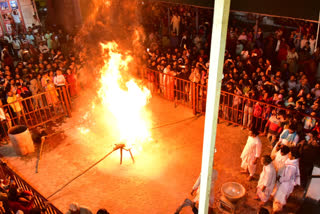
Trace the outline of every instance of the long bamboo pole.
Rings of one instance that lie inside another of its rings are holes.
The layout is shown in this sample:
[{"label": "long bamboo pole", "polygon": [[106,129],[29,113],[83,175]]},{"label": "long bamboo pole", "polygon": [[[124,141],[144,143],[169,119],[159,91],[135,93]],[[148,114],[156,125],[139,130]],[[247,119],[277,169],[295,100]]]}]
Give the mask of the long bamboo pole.
[{"label": "long bamboo pole", "polygon": [[320,11],[319,9],[319,14],[318,25],[316,38],[315,49],[313,50],[316,50],[318,46],[319,33],[320,23]]}]

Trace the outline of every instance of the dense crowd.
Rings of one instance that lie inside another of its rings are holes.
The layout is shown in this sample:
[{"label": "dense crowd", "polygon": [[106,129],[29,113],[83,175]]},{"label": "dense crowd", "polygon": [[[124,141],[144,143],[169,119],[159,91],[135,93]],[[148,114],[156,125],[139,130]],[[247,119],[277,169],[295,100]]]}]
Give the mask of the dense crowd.
[{"label": "dense crowd", "polygon": [[[14,180],[9,177],[5,179],[1,179],[0,188],[0,212],[4,214],[4,213],[27,214],[42,214],[46,213],[47,207],[50,204],[46,202],[40,208],[38,199],[32,193],[32,192],[20,189]],[[94,214],[89,208],[84,206],[80,206],[77,202],[72,202],[69,206],[68,210],[65,214]],[[107,210],[102,208],[97,211],[97,214],[110,214]]]},{"label": "dense crowd", "polygon": [[[24,30],[14,31],[12,35],[6,34],[0,39],[1,55],[0,84],[0,99],[2,108],[0,109],[1,127],[1,136],[4,137],[7,130],[12,125],[24,123],[23,119],[19,120],[22,114],[38,108],[42,108],[46,106],[53,107],[61,98],[61,94],[57,93],[56,89],[64,87],[67,85],[67,89],[71,96],[77,96],[77,71],[79,67],[78,61],[72,53],[72,35],[64,32],[60,29],[46,29],[39,25],[34,25]],[[32,97],[31,101],[21,102],[19,100]],[[34,96],[44,92],[49,92],[42,96]]]},{"label": "dense crowd", "polygon": [[[224,68],[223,72],[222,91],[231,93],[221,97],[220,102],[227,107],[221,110],[223,118],[236,123],[241,123],[245,128],[258,127],[263,131],[268,120],[272,114],[272,109],[276,109],[276,114],[283,116],[282,120],[291,120],[290,115],[297,116],[296,120],[301,122],[303,131],[309,132],[317,126],[317,117],[320,117],[319,105],[320,97],[320,85],[318,81],[319,75],[320,49],[315,47],[315,27],[313,23],[303,22],[298,22],[298,29],[294,30],[284,27],[278,28],[273,32],[263,32],[262,27],[239,23],[231,18],[228,29]],[[197,30],[195,18],[195,9],[188,6],[182,6],[170,7],[170,26],[168,26],[167,13],[167,5],[161,4],[155,5],[149,8],[155,16],[150,19],[150,23],[144,23],[149,34],[145,42],[147,51],[143,58],[146,63],[146,67],[159,73],[147,73],[148,78],[153,83],[150,87],[152,91],[156,90],[171,99],[181,99],[177,91],[182,91],[187,94],[191,94],[191,89],[187,86],[183,88],[172,77],[181,79],[206,86],[208,79],[211,30],[211,24],[209,20],[213,11],[202,9],[199,15],[199,24]],[[286,109],[295,110],[288,115]],[[151,23],[161,23],[154,27]],[[200,93],[204,97],[207,93]]]},{"label": "dense crowd", "polygon": [[[222,91],[228,93],[222,94],[220,101],[223,107],[219,110],[221,118],[252,130],[242,156],[242,167],[250,173],[249,180],[253,177],[260,152],[257,128],[265,134],[273,148],[272,154],[261,159],[265,167],[272,168],[269,163],[274,162],[276,172],[280,177],[278,186],[272,195],[277,199],[276,204],[282,208],[293,189],[283,189],[280,184],[286,178],[283,172],[290,170],[299,173],[292,178],[301,177],[301,185],[305,187],[313,166],[319,153],[320,125],[317,119],[320,118],[320,83],[316,81],[320,78],[320,49],[315,46],[315,25],[307,22],[299,22],[296,29],[282,27],[270,32],[263,32],[263,26],[240,23],[231,17],[228,29],[226,50],[223,73]],[[7,34],[0,40],[1,55],[0,82],[0,117],[2,125],[1,134],[4,138],[12,119],[20,116],[22,112],[45,106],[51,107],[62,98],[55,91],[68,85],[67,89],[71,96],[77,96],[77,74],[81,64],[72,53],[73,36],[60,30],[48,30],[37,24],[27,29],[15,32],[11,35]],[[190,6],[171,6],[161,3],[145,3],[142,14],[147,37],[145,41],[146,51],[142,58],[148,68],[157,72],[149,72],[145,74],[151,83],[149,87],[152,92],[157,91],[164,94],[171,100],[180,99],[190,102],[191,90],[190,84],[178,85],[173,77],[203,86],[207,86],[209,71],[210,45],[212,22],[212,11],[207,9],[196,9]],[[20,201],[31,204],[32,197],[26,193],[19,193],[16,186],[8,184],[8,188],[2,191],[14,201]],[[272,188],[259,181],[257,196],[264,203],[270,198],[275,182],[275,176],[272,175]],[[71,203],[69,213],[81,213],[81,207]],[[18,101],[32,96],[32,105],[24,105]],[[206,97],[205,91],[199,91],[199,97]],[[300,182],[292,180],[290,188]],[[34,96],[43,92],[49,92],[44,96]],[[266,179],[267,174],[264,170],[261,179]],[[91,213],[83,207],[82,214]],[[178,90],[183,91],[184,96],[175,92]],[[291,170],[289,164],[297,167]],[[258,155],[248,157],[248,153]],[[295,160],[299,157],[300,166]],[[100,211],[101,214],[107,214],[107,211]],[[254,149],[258,150],[254,153],[250,153]],[[194,203],[187,200],[188,204]]]},{"label": "dense crowd", "polygon": [[[220,118],[252,130],[245,149],[242,155],[243,160],[242,167],[250,173],[249,180],[253,176],[257,162],[254,155],[248,159],[247,154],[257,154],[260,158],[261,150],[255,152],[259,132],[266,135],[273,150],[271,155],[262,158],[262,163],[265,167],[261,175],[258,185],[257,199],[267,202],[272,192],[274,197],[274,211],[281,210],[296,184],[305,188],[315,162],[319,161],[320,147],[320,126],[318,118],[320,118],[320,63],[320,48],[315,46],[316,26],[312,23],[297,21],[295,29],[283,27],[272,27],[272,31],[264,32],[263,27],[247,23],[242,23],[231,16],[227,34],[227,41],[223,73],[222,90],[220,101]],[[168,5],[164,4],[145,6],[153,15],[145,25],[148,35],[145,43],[147,51],[143,58],[148,69],[145,75],[151,83],[149,87],[151,91],[156,91],[171,100],[184,99],[188,102],[192,101],[188,97],[193,93],[189,83],[182,86],[182,80],[199,85],[206,86],[208,81],[212,10],[199,9],[198,27],[196,20],[196,9],[191,7],[178,5],[170,8],[168,17]],[[194,208],[194,203],[187,200],[176,212],[177,214],[185,205]],[[276,171],[270,178],[270,165],[275,165]],[[207,94],[201,90],[197,96],[203,97]],[[267,186],[264,182],[272,180],[272,185]],[[181,97],[179,91],[186,95]],[[277,182],[276,190],[272,189]]]}]

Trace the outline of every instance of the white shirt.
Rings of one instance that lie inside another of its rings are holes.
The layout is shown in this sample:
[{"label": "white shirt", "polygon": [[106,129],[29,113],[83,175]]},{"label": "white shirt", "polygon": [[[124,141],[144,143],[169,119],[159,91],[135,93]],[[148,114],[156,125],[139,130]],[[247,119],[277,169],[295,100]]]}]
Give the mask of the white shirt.
[{"label": "white shirt", "polygon": [[12,15],[14,22],[18,24],[21,23],[19,14],[16,15],[12,13]]},{"label": "white shirt", "polygon": [[0,108],[0,119],[1,121],[6,120],[6,118],[3,108]]},{"label": "white shirt", "polygon": [[180,16],[178,16],[174,15],[171,20],[171,24],[175,25],[175,26],[179,25],[180,21]]},{"label": "white shirt", "polygon": [[281,156],[281,151],[279,150],[276,154],[275,158],[273,162],[274,166],[278,173],[278,175],[281,175],[284,168],[285,162],[288,158],[288,154],[283,156],[282,154]]},{"label": "white shirt", "polygon": [[27,34],[26,37],[26,38],[29,42],[33,44],[33,42],[35,39],[33,35],[31,34],[32,35]]},{"label": "white shirt", "polygon": [[300,48],[303,49],[303,48],[306,44],[308,41],[307,39],[302,39],[300,42]]},{"label": "white shirt", "polygon": [[238,40],[247,40],[247,35],[243,34],[241,34],[238,38]]},{"label": "white shirt", "polygon": [[[299,140],[299,135],[295,132],[291,134],[287,132],[289,131],[286,128],[280,135],[279,140],[281,143],[282,144],[290,147],[292,146],[296,146],[298,144]],[[285,137],[286,133],[288,133],[287,136],[286,135]]]},{"label": "white shirt", "polygon": [[20,49],[21,45],[21,44],[20,40],[16,39],[17,40],[13,40],[12,45],[13,45],[13,49],[17,49],[15,50]]},{"label": "white shirt", "polygon": [[62,74],[60,75],[56,75],[58,76],[54,77],[54,84],[58,86],[64,86],[66,81],[64,76]]},{"label": "white shirt", "polygon": [[280,47],[281,40],[277,40],[277,43],[275,51],[278,52]]},{"label": "white shirt", "polygon": [[13,41],[13,39],[11,35],[7,36],[4,36],[4,38],[8,43],[12,43]]},{"label": "white shirt", "polygon": [[[209,206],[212,207],[213,207],[214,203],[214,186],[216,179],[217,181],[218,172],[214,169],[213,168],[211,179],[211,188],[209,202]],[[199,201],[200,195],[200,186],[201,174],[200,174],[192,189],[193,191],[196,190],[197,190],[196,195],[193,201],[197,203]]]},{"label": "white shirt", "polygon": [[48,53],[49,52],[49,48],[45,45],[40,45],[39,47],[39,51],[42,53]]},{"label": "white shirt", "polygon": [[278,202],[285,206],[287,199],[292,192],[294,188],[294,186],[299,185],[300,185],[300,177],[299,162],[298,158],[293,160],[287,159],[285,163],[285,167],[283,171],[279,180],[279,187],[274,197],[274,201]]},{"label": "white shirt", "polygon": [[313,41],[310,37],[309,41],[310,45],[310,54],[313,54],[315,51],[315,44],[316,40],[314,38]]},{"label": "white shirt", "polygon": [[249,159],[252,159],[260,157],[261,153],[261,148],[262,146],[260,138],[257,136],[255,137],[249,136],[247,142],[243,151],[241,155],[241,158],[249,157]]},{"label": "white shirt", "polygon": [[263,169],[260,175],[260,176],[257,187],[263,188],[261,187],[265,186],[267,190],[268,191],[271,193],[274,187],[276,180],[276,171],[274,165],[271,163],[266,166],[263,166]]}]

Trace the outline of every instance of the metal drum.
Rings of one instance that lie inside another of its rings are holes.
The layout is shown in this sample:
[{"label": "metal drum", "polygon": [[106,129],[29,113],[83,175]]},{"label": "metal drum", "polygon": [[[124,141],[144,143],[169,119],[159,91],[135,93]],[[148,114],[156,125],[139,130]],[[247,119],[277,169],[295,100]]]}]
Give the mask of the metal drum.
[{"label": "metal drum", "polygon": [[27,127],[28,126],[19,125],[11,127],[8,131],[8,134],[11,142],[17,155],[26,155],[34,152],[34,145],[32,140],[31,135]]}]

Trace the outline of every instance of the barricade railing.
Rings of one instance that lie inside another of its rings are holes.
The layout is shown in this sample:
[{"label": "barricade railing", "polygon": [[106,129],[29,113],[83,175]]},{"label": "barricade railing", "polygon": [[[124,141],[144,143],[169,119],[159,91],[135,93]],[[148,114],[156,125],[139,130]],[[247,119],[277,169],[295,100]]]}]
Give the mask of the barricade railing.
[{"label": "barricade railing", "polygon": [[320,119],[299,111],[272,104],[262,101],[251,99],[247,97],[230,93],[223,91],[221,91],[220,101],[219,116],[220,119],[225,120],[231,123],[243,126],[249,128],[254,128],[260,131],[264,131],[267,122],[271,115],[272,110],[276,110],[277,115],[279,113],[283,115],[285,120],[287,115],[294,115],[298,118],[310,117],[316,121],[319,121]]},{"label": "barricade railing", "polygon": [[2,137],[7,136],[7,132],[10,127],[17,125],[25,125],[31,129],[45,124],[56,119],[67,116],[71,116],[71,103],[69,91],[67,86],[62,86],[25,98],[16,95],[12,98],[14,101],[0,107],[3,111],[5,115],[5,119],[2,118],[1,123],[1,133]]},{"label": "barricade railing", "polygon": [[33,208],[34,207],[35,207],[39,208],[45,212],[43,213],[50,214],[63,214],[60,210],[50,203],[49,203],[47,199],[43,196],[34,188],[30,185],[20,176],[9,167],[8,168],[7,164],[0,160],[0,170],[1,168],[0,177],[1,179],[5,180],[9,178],[12,180],[14,180],[17,186],[20,190],[27,191],[31,192],[33,196],[34,200]]},{"label": "barricade railing", "polygon": [[157,71],[149,69],[148,68],[144,74],[144,78],[148,80],[148,87],[151,92],[152,93],[156,93],[165,98],[169,100],[174,101],[175,104],[181,104],[192,108],[194,105],[194,100],[191,98],[193,97],[192,92],[192,88],[194,87],[191,81],[180,78]]},{"label": "barricade railing", "polygon": [[[225,91],[221,91],[219,107],[219,119],[227,121],[231,123],[249,128],[255,128],[264,132],[264,128],[270,116],[273,109],[274,109],[278,112],[283,111],[284,115],[298,115],[302,118],[307,116],[319,121],[320,119],[296,110],[285,108],[285,107],[267,103],[263,101],[255,100],[245,96],[229,93]],[[147,79],[149,88],[152,93],[157,93],[167,99],[172,101],[176,104],[181,104],[192,108],[194,114],[201,113],[205,113],[207,93],[207,86],[199,83],[195,83],[189,80],[176,77],[169,74],[164,74],[163,72],[150,69],[146,69],[143,73],[144,78]],[[261,110],[259,111],[254,111],[255,105],[261,106],[256,108]]]}]

